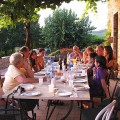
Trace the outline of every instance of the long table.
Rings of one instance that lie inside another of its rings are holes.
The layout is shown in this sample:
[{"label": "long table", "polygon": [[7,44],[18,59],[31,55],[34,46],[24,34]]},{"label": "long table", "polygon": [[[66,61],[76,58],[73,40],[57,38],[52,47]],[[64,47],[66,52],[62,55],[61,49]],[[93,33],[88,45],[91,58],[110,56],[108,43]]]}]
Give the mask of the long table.
[{"label": "long table", "polygon": [[[50,109],[51,104],[50,103],[51,100],[60,100],[64,101],[65,100],[70,101],[70,104],[67,112],[63,118],[61,118],[61,120],[65,120],[68,117],[72,110],[73,106],[73,101],[79,101],[90,100],[90,97],[89,90],[81,91],[78,92],[79,96],[79,97],[75,95],[74,97],[74,94],[76,94],[68,85],[67,83],[65,89],[64,86],[62,82],[57,82],[56,88],[58,88],[58,92],[60,90],[66,89],[64,90],[71,91],[73,93],[72,97],[70,96],[61,97],[56,94],[49,92],[48,87],[48,83],[44,83],[43,85],[39,85],[39,83],[35,83],[32,85],[36,85],[35,86],[34,90],[40,91],[41,93],[40,95],[36,96],[24,96],[19,94],[18,92],[14,94],[14,98],[19,99],[44,99],[48,100],[48,108],[46,116],[46,120],[49,120],[52,114],[56,107],[56,105],[52,108],[51,112],[49,111]],[[3,98],[7,98],[8,94],[9,94],[15,90],[16,89],[18,88],[16,86],[15,88],[7,93],[6,93],[1,97]]]},{"label": "long table", "polygon": [[[56,94],[49,92],[48,83],[44,83],[43,85],[39,85],[39,83],[33,83],[33,85],[35,85],[34,91],[35,90],[40,91],[41,93],[40,95],[34,96],[28,96],[20,95],[18,92],[14,94],[14,98],[23,99],[40,99],[55,100],[90,100],[90,97],[89,90],[84,90],[77,92],[80,94],[78,98],[78,96],[73,97],[75,96],[69,97],[71,96],[67,96],[63,97],[59,96]],[[71,91],[74,95],[75,93],[75,92],[71,90],[73,89],[69,87],[67,82],[65,89],[64,86],[64,85],[61,81],[61,83],[57,82],[58,84],[57,83],[56,88],[58,88],[58,91],[61,90]],[[7,98],[8,94],[12,93],[16,88],[17,90],[17,87],[16,87],[10,91],[6,93],[1,97],[6,98]]]},{"label": "long table", "polygon": [[[67,118],[67,117],[70,113],[72,109],[73,103],[73,101],[82,101],[86,100],[84,101],[88,100],[89,102],[90,98],[90,95],[89,90],[82,90],[77,92],[77,96],[76,93],[73,89],[74,88],[69,87],[68,83],[67,82],[65,87],[63,83],[59,78],[57,81],[56,79],[56,86],[54,87],[58,88],[58,92],[62,90],[64,90],[72,92],[72,95],[68,96],[60,96],[56,93],[53,93],[49,92],[49,87],[47,86],[51,83],[47,82],[43,82],[43,84],[41,85],[38,83],[32,83],[35,87],[34,86],[34,90],[39,91],[40,91],[41,94],[36,96],[28,96],[22,95],[18,92],[17,91],[14,95],[14,98],[19,99],[42,99],[46,100],[45,99],[49,101],[54,100],[70,101],[71,103],[68,111],[66,115],[62,118],[60,119],[63,120]],[[6,93],[1,97],[3,98],[7,98],[8,95],[18,88],[18,86],[16,87],[10,91]],[[55,105],[52,111],[48,117],[49,110],[50,104],[48,107],[48,111],[46,116],[46,120],[48,120],[50,117],[56,106]],[[87,84],[88,84],[88,82],[84,83]]]}]

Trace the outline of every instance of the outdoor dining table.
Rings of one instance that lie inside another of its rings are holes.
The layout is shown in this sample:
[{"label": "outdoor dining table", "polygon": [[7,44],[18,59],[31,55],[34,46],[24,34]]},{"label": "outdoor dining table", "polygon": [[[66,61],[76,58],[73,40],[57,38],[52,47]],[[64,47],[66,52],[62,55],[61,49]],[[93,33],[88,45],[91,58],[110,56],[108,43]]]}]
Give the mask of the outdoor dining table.
[{"label": "outdoor dining table", "polygon": [[[89,89],[86,90],[74,91],[72,87],[71,88],[67,82],[65,86],[64,87],[64,83],[60,80],[62,79],[58,79],[56,80],[56,84],[55,88],[57,88],[57,90],[54,94],[54,92],[49,92],[49,88],[48,85],[50,84],[49,81],[42,82],[44,83],[41,85],[38,83],[25,84],[27,85],[25,86],[29,85],[33,85],[34,86],[33,90],[30,91],[38,91],[38,94],[34,95],[35,94],[29,94],[27,95],[23,93],[17,92],[14,94],[14,98],[19,99],[32,99],[47,100],[49,101],[54,100],[52,101],[56,100],[65,101],[70,101],[70,105],[68,111],[64,117],[60,119],[62,120],[66,119],[70,113],[72,109],[73,105],[73,101],[84,101],[88,100],[88,101],[90,100],[90,96]],[[18,86],[22,86],[22,84],[21,84],[17,86],[13,89],[3,95],[2,98],[7,98],[8,95],[18,88]],[[61,91],[68,91],[72,94],[64,96],[60,96],[59,93]],[[46,118],[46,120],[48,120],[50,117],[56,106],[54,106],[54,107],[50,114],[49,113],[49,117],[48,114],[50,105],[49,104],[47,113]],[[88,85],[88,84],[87,80],[84,84]],[[79,83],[82,84],[84,83]]]}]

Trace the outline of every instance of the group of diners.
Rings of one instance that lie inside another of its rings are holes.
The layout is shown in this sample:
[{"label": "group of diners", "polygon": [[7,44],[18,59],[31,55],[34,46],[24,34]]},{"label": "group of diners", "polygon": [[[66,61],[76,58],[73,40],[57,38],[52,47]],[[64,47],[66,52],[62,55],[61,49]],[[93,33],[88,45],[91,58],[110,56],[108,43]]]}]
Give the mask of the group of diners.
[{"label": "group of diners", "polygon": [[97,96],[102,94],[100,93],[103,91],[104,91],[106,95],[106,98],[109,98],[108,86],[106,82],[108,74],[108,70],[111,69],[109,70],[114,70],[118,69],[118,65],[115,57],[113,53],[113,50],[111,46],[104,46],[100,44],[100,45],[97,46],[95,50],[93,47],[89,46],[87,47],[83,53],[79,50],[79,47],[75,45],[73,48],[73,52],[69,55],[69,59],[70,58],[74,59],[75,58],[80,61],[81,61],[88,66],[87,72],[89,85],[90,87],[90,93],[91,97]]},{"label": "group of diners", "polygon": [[44,68],[44,61],[45,49],[44,48],[40,48],[39,50],[38,48],[38,53],[34,50],[31,51],[29,57],[29,61],[32,68],[34,72],[37,72]]},{"label": "group of diners", "polygon": [[[108,91],[106,82],[107,74],[108,69],[113,68],[113,69],[117,69],[117,64],[114,54],[113,56],[113,51],[111,47],[112,46],[106,46],[98,45],[96,48],[96,52],[95,49],[89,46],[86,49],[83,53],[79,50],[79,47],[75,45],[74,47],[73,45],[73,51],[69,56],[70,60],[72,57],[72,59],[76,58],[79,61],[81,61],[88,65],[89,67],[87,71],[88,71],[88,78],[90,89],[90,93],[91,97],[92,97],[101,93],[102,90],[104,90],[107,98],[109,98],[110,97]],[[38,78],[34,78],[34,72],[37,72],[44,68],[44,60],[45,50],[43,49],[39,49],[37,54],[33,49],[31,52],[27,46],[24,46],[20,48],[19,52],[14,53],[11,55],[9,60],[10,64],[7,71],[5,75],[5,80],[2,87],[2,90],[0,86],[0,95],[1,95],[11,90],[15,87],[22,83],[33,83],[38,82]],[[26,99],[22,100],[21,101],[26,103],[30,108],[34,108],[35,106],[38,102],[38,100],[24,100]]]},{"label": "group of diners", "polygon": [[[34,83],[38,82],[38,78],[34,78],[34,72],[36,72],[38,70],[36,64],[37,66],[36,62],[38,61],[42,61],[43,62],[44,50],[45,49],[40,49],[38,53],[39,53],[37,57],[37,55],[34,50],[30,52],[29,48],[26,46],[24,46],[20,48],[19,52],[14,53],[10,56],[9,61],[9,66],[7,71],[5,75],[5,79],[2,87],[2,89],[0,85],[0,96],[5,93],[11,90],[15,87],[19,85],[19,84],[26,83]],[[38,103],[38,100],[34,100],[28,99],[30,100],[24,99],[19,100],[23,103],[23,101],[26,105],[27,103],[27,108],[28,110],[32,110]],[[39,62],[39,70],[40,70],[44,67],[44,63],[41,64],[41,62]]]}]

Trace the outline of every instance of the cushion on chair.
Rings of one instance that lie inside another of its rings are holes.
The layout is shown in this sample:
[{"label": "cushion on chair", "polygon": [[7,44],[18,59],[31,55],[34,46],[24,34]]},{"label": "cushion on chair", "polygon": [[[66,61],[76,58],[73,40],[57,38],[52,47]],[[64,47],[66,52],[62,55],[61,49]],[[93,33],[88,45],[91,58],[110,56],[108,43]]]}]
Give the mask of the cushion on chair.
[{"label": "cushion on chair", "polygon": [[91,108],[87,108],[89,109],[83,109],[82,112],[82,116],[84,119],[82,120],[95,120],[95,118],[97,115],[102,109],[103,108],[93,108],[95,109]]}]

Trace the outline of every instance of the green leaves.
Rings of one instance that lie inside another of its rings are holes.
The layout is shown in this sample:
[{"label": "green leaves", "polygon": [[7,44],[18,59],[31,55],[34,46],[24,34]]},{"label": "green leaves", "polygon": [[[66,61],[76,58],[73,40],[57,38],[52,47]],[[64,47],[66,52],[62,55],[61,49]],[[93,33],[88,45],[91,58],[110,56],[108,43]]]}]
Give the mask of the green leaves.
[{"label": "green leaves", "polygon": [[56,9],[52,15],[47,18],[46,17],[45,24],[45,28],[44,26],[43,31],[42,33],[44,37],[45,35],[45,40],[46,46],[48,46],[52,49],[50,50],[55,50],[59,48],[74,46],[72,45],[76,44],[82,48],[86,46],[84,45],[87,45],[87,41],[89,41],[88,37],[90,32],[96,28],[92,26],[91,27],[91,22],[89,21],[89,17],[84,18],[80,19],[78,19],[76,14],[71,10],[61,9]]},{"label": "green leaves", "polygon": [[[58,0],[60,1],[56,0],[7,0],[3,1],[0,1],[1,5],[0,3],[0,16],[2,16],[1,20],[0,21],[0,28],[3,27],[5,27],[11,25],[13,26],[14,23],[14,25],[18,22],[29,23],[27,22],[36,21],[34,20],[39,18],[38,17],[37,12],[41,9],[49,8],[54,9],[58,6],[59,6],[63,3],[61,2],[66,2],[68,3],[73,0]],[[79,1],[83,1],[87,2],[86,9],[84,15],[84,16],[88,13],[88,9],[92,9],[90,10],[95,11],[97,10],[96,3],[96,2],[100,0],[77,0]],[[2,24],[1,22],[2,20]],[[3,22],[4,20],[4,24]]]}]

